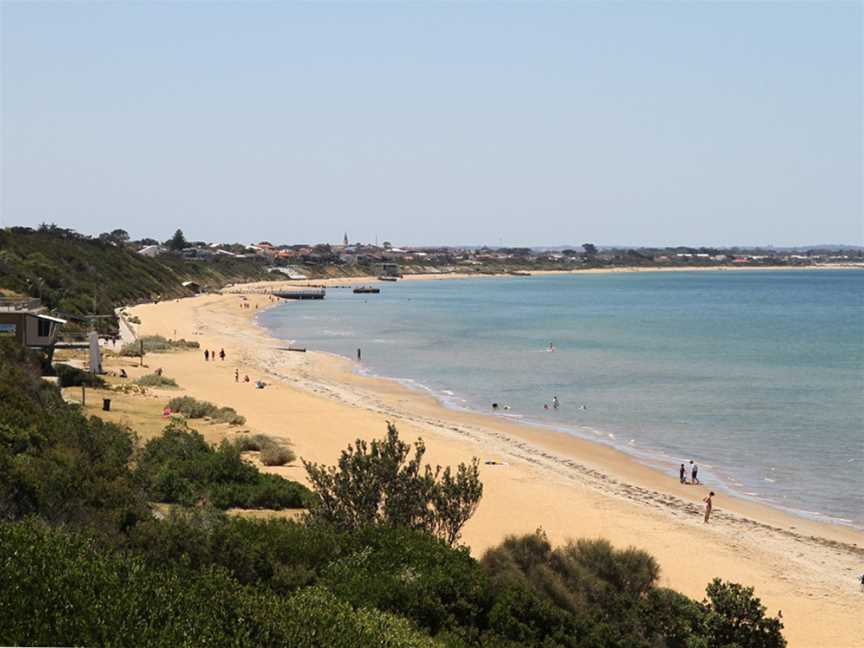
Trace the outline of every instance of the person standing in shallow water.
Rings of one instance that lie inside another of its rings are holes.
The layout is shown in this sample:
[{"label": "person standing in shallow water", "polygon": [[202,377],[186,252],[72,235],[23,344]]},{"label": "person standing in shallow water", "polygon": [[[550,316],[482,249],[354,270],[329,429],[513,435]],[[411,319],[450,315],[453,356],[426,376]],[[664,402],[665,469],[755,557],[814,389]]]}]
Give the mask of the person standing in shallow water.
[{"label": "person standing in shallow water", "polygon": [[702,500],[706,504],[704,519],[704,523],[708,524],[713,507],[713,501],[712,499],[715,494],[712,490],[707,497]]}]

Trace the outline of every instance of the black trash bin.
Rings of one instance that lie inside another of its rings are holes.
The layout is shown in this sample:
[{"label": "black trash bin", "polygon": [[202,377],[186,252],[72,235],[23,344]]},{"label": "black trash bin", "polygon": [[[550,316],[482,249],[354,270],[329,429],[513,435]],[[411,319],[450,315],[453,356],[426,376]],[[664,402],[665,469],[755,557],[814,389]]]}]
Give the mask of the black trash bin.
[{"label": "black trash bin", "polygon": [[111,399],[109,398],[103,398],[103,408],[101,408],[105,411],[110,411],[111,405]]}]

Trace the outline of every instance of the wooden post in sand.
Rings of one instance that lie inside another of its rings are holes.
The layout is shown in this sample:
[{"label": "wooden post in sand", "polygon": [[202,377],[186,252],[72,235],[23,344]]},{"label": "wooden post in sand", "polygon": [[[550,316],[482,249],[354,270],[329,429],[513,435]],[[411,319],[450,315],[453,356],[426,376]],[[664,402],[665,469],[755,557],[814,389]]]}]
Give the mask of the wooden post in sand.
[{"label": "wooden post in sand", "polygon": [[139,340],[139,366],[143,366],[144,348],[143,339]]},{"label": "wooden post in sand", "polygon": [[86,407],[86,387],[83,383],[81,386],[82,390],[82,407]]}]

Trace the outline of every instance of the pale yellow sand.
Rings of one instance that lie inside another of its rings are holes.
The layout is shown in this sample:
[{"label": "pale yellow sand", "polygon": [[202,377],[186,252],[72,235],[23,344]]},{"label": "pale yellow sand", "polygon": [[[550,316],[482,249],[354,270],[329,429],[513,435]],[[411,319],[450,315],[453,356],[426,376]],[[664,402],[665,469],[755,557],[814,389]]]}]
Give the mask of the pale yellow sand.
[{"label": "pale yellow sand", "polygon": [[[843,648],[861,645],[860,622],[864,601],[855,577],[864,571],[864,533],[838,526],[819,524],[719,494],[710,526],[703,524],[701,502],[707,488],[678,485],[676,475],[662,475],[609,448],[551,432],[509,423],[500,417],[449,411],[430,397],[409,390],[396,383],[353,375],[351,361],[324,354],[280,351],[287,343],[271,338],[253,323],[253,316],[272,302],[266,295],[206,295],[129,309],[142,320],[139,332],[198,340],[202,351],[147,356],[151,370],[160,365],[189,395],[236,408],[256,431],[290,438],[298,454],[309,460],[334,463],[340,451],[356,438],[381,437],[387,420],[395,421],[404,437],[423,436],[431,463],[453,464],[475,457],[507,463],[499,466],[480,465],[485,492],[478,512],[465,528],[464,539],[476,556],[511,533],[528,533],[541,526],[555,543],[578,537],[604,537],[621,547],[633,545],[654,554],[662,568],[662,583],[701,600],[706,584],[716,576],[754,586],[772,615],[782,610],[790,646]],[[203,348],[227,353],[226,362],[204,362]],[[272,469],[292,479],[305,479],[302,466]],[[253,380],[248,384],[234,382],[234,368]],[[257,378],[269,383],[263,391],[253,388]],[[241,309],[244,300],[254,308]],[[302,310],[303,302],[290,306]]]}]

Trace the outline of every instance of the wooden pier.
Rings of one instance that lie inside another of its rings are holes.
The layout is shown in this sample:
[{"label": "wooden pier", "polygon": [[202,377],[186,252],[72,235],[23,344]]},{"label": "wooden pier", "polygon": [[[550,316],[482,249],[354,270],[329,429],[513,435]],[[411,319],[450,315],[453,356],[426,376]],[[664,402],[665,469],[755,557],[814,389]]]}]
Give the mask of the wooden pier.
[{"label": "wooden pier", "polygon": [[275,296],[283,299],[298,300],[320,300],[325,298],[326,292],[325,288],[295,288],[297,289],[283,290],[278,290],[271,292]]}]

